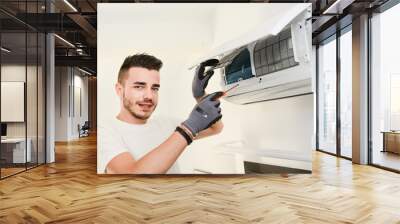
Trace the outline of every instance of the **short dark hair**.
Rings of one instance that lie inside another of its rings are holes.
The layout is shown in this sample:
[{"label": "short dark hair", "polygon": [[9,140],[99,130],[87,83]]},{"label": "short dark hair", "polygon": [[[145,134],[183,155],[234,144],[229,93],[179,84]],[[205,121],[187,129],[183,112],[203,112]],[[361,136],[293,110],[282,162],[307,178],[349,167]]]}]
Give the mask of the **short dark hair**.
[{"label": "short dark hair", "polygon": [[149,70],[154,70],[159,71],[161,68],[163,64],[161,60],[151,55],[144,53],[140,53],[142,54],[136,54],[126,57],[121,67],[120,68],[118,76],[118,82],[122,84],[126,77],[126,71],[127,71],[132,67],[140,67],[145,68]]}]

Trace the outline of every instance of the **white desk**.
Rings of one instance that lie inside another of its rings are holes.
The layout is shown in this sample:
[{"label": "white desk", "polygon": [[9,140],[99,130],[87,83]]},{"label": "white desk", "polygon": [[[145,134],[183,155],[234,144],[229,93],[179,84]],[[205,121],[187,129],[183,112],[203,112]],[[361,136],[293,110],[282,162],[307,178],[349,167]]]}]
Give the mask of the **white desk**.
[{"label": "white desk", "polygon": [[[12,149],[13,149],[13,153],[12,154],[13,158],[12,162],[15,163],[20,163],[31,162],[31,146],[32,142],[30,138],[27,138],[27,142],[26,153],[25,155],[25,138],[8,138],[4,139],[1,139],[1,144],[6,146],[7,147],[10,145],[14,145]],[[26,161],[24,160],[27,159]]]}]

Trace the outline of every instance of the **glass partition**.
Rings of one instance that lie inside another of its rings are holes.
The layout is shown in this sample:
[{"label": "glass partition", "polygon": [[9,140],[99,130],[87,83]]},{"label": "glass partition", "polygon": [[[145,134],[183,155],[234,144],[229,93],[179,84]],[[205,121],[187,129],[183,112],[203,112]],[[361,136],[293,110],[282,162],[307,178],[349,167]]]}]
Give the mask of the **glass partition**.
[{"label": "glass partition", "polygon": [[[27,151],[31,151],[30,156],[30,160],[27,164],[28,168],[34,167],[38,165],[38,99],[38,95],[39,55],[39,34],[36,30],[27,28],[27,84],[27,97],[26,101],[27,125]],[[27,7],[26,12],[31,13],[39,13],[39,5],[38,1],[29,1]],[[29,20],[35,24],[38,23],[37,18],[39,17],[33,17]]]},{"label": "glass partition", "polygon": [[37,115],[38,117],[37,108],[38,103],[37,100],[38,96],[37,95],[38,88],[37,87],[38,71],[38,67],[37,65],[38,61],[38,57],[37,55],[38,51],[37,46],[38,36],[36,32],[28,32],[27,35],[27,72],[27,96],[26,100],[27,108],[26,106],[27,120],[27,150],[30,151],[29,155],[30,157],[28,161],[27,166],[29,168],[37,165],[37,159],[38,155],[37,152],[38,148],[37,139],[37,121],[38,123]]},{"label": "glass partition", "polygon": [[31,152],[26,150],[27,143],[26,140],[26,116],[25,112],[26,94],[26,62],[27,58],[26,45],[26,32],[1,33],[1,45],[2,49],[1,56],[1,108],[1,121],[3,128],[1,143],[1,156],[2,166],[1,175],[4,177],[26,170],[26,162],[30,162]]},{"label": "glass partition", "polygon": [[[37,165],[45,163],[45,57],[46,59],[45,46],[46,42],[44,34],[32,27],[14,18],[12,14],[6,14],[0,11],[0,42],[1,50],[0,65],[1,97],[0,101],[1,121],[1,132],[2,134],[0,148],[0,178],[4,178],[37,166]],[[43,7],[45,1],[0,1],[0,7],[10,7],[16,9],[16,16],[23,16],[25,12],[32,13],[40,13],[44,12]]]},{"label": "glass partition", "polygon": [[37,161],[39,165],[45,163],[46,159],[46,154],[45,147],[46,149],[45,140],[45,101],[46,97],[45,96],[46,91],[45,90],[46,86],[45,81],[45,69],[46,61],[45,63],[46,57],[45,47],[46,41],[44,33],[38,33],[38,49],[37,82],[37,103],[38,101],[37,110],[37,132],[38,130],[37,137]]}]

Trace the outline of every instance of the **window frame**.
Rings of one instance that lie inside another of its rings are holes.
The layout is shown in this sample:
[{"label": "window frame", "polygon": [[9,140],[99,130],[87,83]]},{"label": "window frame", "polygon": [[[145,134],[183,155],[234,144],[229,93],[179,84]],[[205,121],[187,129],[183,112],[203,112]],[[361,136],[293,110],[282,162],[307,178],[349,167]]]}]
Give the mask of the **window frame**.
[{"label": "window frame", "polygon": [[[340,37],[348,32],[352,32],[352,23],[349,24],[342,28],[331,35],[320,41],[316,45],[316,65],[317,63],[316,70],[316,151],[317,151],[332,155],[337,157],[346,159],[351,161],[352,158],[342,155],[341,150],[341,119],[340,115],[341,111],[340,104],[341,106],[341,89],[340,91],[341,82],[340,51]],[[319,68],[318,64],[319,56],[319,50],[320,45],[336,40],[336,100],[336,152],[332,153],[320,148],[319,145],[319,121],[320,123],[319,114],[320,110],[319,99],[319,87],[320,83],[319,76]]]}]

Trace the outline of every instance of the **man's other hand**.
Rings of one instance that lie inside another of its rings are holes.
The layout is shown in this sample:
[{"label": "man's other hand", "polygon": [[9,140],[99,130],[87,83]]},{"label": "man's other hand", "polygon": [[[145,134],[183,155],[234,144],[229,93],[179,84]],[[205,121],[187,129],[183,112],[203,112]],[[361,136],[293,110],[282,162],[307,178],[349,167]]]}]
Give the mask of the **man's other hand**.
[{"label": "man's other hand", "polygon": [[[199,99],[205,95],[205,88],[207,87],[208,83],[209,80],[214,73],[213,68],[220,62],[216,59],[209,59],[209,60],[202,62],[196,69],[192,84],[192,92],[195,99]],[[212,68],[206,71],[205,70],[206,66],[211,66]]]}]

